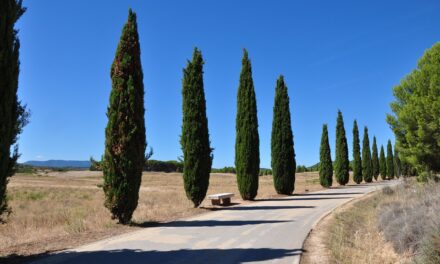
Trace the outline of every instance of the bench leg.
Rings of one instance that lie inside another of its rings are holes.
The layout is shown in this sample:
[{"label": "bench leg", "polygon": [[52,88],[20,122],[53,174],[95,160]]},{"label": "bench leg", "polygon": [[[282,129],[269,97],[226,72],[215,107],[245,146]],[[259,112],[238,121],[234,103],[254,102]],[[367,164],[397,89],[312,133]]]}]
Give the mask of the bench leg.
[{"label": "bench leg", "polygon": [[211,199],[212,206],[213,205],[220,205],[220,199]]},{"label": "bench leg", "polygon": [[231,198],[226,198],[222,199],[222,205],[229,205],[231,202]]}]

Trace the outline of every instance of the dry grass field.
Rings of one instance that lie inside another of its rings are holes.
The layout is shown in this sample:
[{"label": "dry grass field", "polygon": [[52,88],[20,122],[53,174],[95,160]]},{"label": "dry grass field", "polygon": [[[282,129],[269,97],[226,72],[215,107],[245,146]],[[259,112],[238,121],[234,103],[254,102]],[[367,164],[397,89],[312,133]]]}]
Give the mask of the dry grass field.
[{"label": "dry grass field", "polygon": [[[131,231],[164,222],[208,212],[212,207],[207,199],[200,208],[193,208],[192,203],[188,201],[184,193],[182,175],[178,173],[144,173],[140,194],[139,204],[134,214],[133,220],[134,224],[130,226],[117,225],[111,218],[107,210],[103,205],[102,178],[102,172],[80,171],[57,172],[41,171],[35,174],[18,174],[11,178],[8,188],[9,203],[13,210],[8,222],[0,226],[0,259],[9,256],[26,256],[64,249],[125,232]],[[224,192],[235,192],[235,198],[231,201],[236,204],[245,203],[239,197],[234,174],[211,174],[210,184],[208,194]],[[297,173],[296,178],[295,194],[321,189],[317,173]],[[276,197],[271,176],[261,176],[257,199]]]}]

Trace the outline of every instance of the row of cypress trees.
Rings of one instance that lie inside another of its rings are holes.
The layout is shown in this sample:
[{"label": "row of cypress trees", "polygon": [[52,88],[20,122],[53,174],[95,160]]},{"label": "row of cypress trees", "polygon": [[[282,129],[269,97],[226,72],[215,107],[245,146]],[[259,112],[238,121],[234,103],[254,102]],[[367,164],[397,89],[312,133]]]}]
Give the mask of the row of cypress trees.
[{"label": "row of cypress trees", "polygon": [[[137,27],[136,15],[130,8],[127,22],[124,26],[111,69],[112,88],[107,112],[108,122],[106,129],[105,153],[103,162],[105,205],[119,222],[124,224],[130,221],[138,202],[146,145],[144,114],[144,96],[143,75],[141,66],[139,37]],[[183,154],[183,171],[184,189],[189,200],[198,207],[206,196],[213,157],[210,145],[203,78],[203,59],[201,51],[195,47],[192,59],[183,71],[182,88],[182,131],[180,141]],[[242,199],[252,200],[257,196],[260,165],[258,124],[256,99],[252,75],[252,66],[246,50],[244,50],[237,99],[235,162],[238,188]],[[296,164],[291,126],[290,108],[287,87],[284,81],[284,77],[280,76],[276,84],[271,146],[272,150],[272,164],[275,190],[281,194],[291,194],[294,189]]]},{"label": "row of cypress trees", "polygon": [[[393,154],[391,142],[392,141],[388,140],[387,149],[387,156],[385,157],[384,149],[381,145],[380,158],[378,155],[376,137],[373,137],[372,151],[370,151],[370,142],[368,132],[368,128],[364,126],[364,135],[362,143],[362,157],[361,152],[358,126],[356,120],[354,120],[353,127],[353,161],[352,165],[353,177],[353,181],[358,184],[364,181],[368,183],[378,179],[380,173],[382,180],[395,178],[393,176],[400,177],[401,164],[396,147]],[[332,186],[333,178],[333,170],[334,170],[336,181],[341,185],[347,184],[349,180],[349,166],[350,166],[347,143],[345,132],[343,117],[341,111],[338,111],[336,130],[336,157],[334,165],[331,158],[331,152],[328,137],[328,129],[327,124],[323,125],[320,148],[320,159],[319,168],[320,184],[324,187],[328,187]]]}]

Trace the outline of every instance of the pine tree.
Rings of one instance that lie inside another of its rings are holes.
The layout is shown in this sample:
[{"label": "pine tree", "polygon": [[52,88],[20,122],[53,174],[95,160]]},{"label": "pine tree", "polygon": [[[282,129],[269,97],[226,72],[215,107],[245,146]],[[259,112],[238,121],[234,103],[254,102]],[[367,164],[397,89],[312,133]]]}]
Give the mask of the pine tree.
[{"label": "pine tree", "polygon": [[[25,11],[22,5],[22,1],[10,0],[2,0],[0,3],[0,102],[0,222],[6,220],[2,215],[6,217],[11,211],[7,202],[6,190],[9,177],[14,174],[16,162],[19,156],[18,151],[18,147],[16,144],[18,136],[21,132],[23,127],[27,124],[29,115],[25,106],[22,105],[17,96],[19,73],[19,54],[20,42],[18,38],[18,30],[14,29],[15,24]],[[11,154],[11,147],[14,148]]]},{"label": "pine tree", "polygon": [[137,206],[146,146],[146,141],[144,117],[144,96],[143,75],[141,63],[139,38],[137,28],[136,15],[130,8],[127,22],[124,26],[111,69],[112,87],[109,106],[107,111],[108,121],[106,129],[106,135],[104,161],[104,178],[105,206],[111,211],[113,218],[117,218],[123,225],[130,221],[133,213]]},{"label": "pine tree", "polygon": [[259,155],[259,138],[258,129],[257,108],[254,87],[253,83],[251,63],[248,57],[248,53],[245,49],[244,52],[242,62],[242,68],[240,76],[240,82],[238,90],[237,101],[236,132],[235,155],[235,163],[237,174],[237,182],[241,197],[245,200],[252,200],[256,197],[258,189],[259,171],[260,158]]},{"label": "pine tree", "polygon": [[329,143],[328,134],[327,124],[323,125],[322,133],[320,149],[320,159],[319,168],[320,184],[324,187],[328,188],[328,187],[332,186],[333,174],[333,166],[331,158],[331,152]]},{"label": "pine tree", "polygon": [[201,52],[195,47],[192,61],[189,61],[184,72],[182,93],[183,105],[183,120],[181,142],[184,164],[183,172],[184,186],[187,197],[192,201],[195,207],[199,206],[205,197],[209,184],[209,179],[212,161],[212,156],[211,152],[208,128],[208,123],[206,115],[206,106],[204,90],[203,75],[203,60]]},{"label": "pine tree", "polygon": [[394,177],[394,159],[393,154],[392,145],[390,140],[388,140],[387,149],[387,163],[386,161],[387,167],[387,178],[389,179],[393,179]]},{"label": "pine tree", "polygon": [[289,99],[287,86],[285,84],[282,74],[277,81],[275,94],[275,98],[273,112],[273,117],[271,141],[271,163],[273,174],[274,186],[277,193],[280,194],[290,195],[294,190],[296,165],[294,148],[293,137],[291,126],[291,121]]},{"label": "pine tree", "polygon": [[364,129],[363,145],[362,154],[362,172],[364,179],[364,181],[368,183],[372,182],[373,178],[373,171],[371,158],[371,154],[369,140],[368,129],[366,126]]},{"label": "pine tree", "polygon": [[358,121],[354,120],[353,129],[353,180],[358,184],[362,182],[362,163],[360,151],[360,144],[358,127],[357,122]]},{"label": "pine tree", "polygon": [[377,145],[376,141],[376,137],[374,135],[373,139],[372,152],[372,166],[374,179],[377,181],[379,175],[380,169],[378,153]]},{"label": "pine tree", "polygon": [[380,175],[382,180],[386,180],[387,170],[387,165],[386,158],[384,153],[384,149],[383,145],[381,145],[380,154]]},{"label": "pine tree", "polygon": [[343,119],[341,111],[338,111],[337,123],[336,130],[336,147],[335,170],[335,176],[337,181],[340,185],[344,185],[348,183],[349,179],[349,169],[348,148],[347,141],[345,131]]},{"label": "pine tree", "polygon": [[395,145],[394,148],[394,167],[395,173],[394,173],[397,178],[400,178],[401,174],[401,166],[402,168],[400,157],[399,159],[399,154],[398,150]]}]

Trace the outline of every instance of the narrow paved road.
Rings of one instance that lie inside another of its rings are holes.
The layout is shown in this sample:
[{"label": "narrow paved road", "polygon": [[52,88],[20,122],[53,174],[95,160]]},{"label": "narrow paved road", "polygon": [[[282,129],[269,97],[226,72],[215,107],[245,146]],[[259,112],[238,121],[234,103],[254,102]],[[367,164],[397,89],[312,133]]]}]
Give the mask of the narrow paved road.
[{"label": "narrow paved road", "polygon": [[314,224],[324,215],[335,208],[348,201],[385,186],[396,185],[399,181],[391,181],[362,185],[349,186],[278,199],[265,200],[247,205],[223,208],[214,212],[179,221],[175,221],[156,227],[152,227],[97,242],[67,251],[58,253],[53,256],[34,262],[37,263],[149,263],[210,263],[299,263],[303,243]]}]

